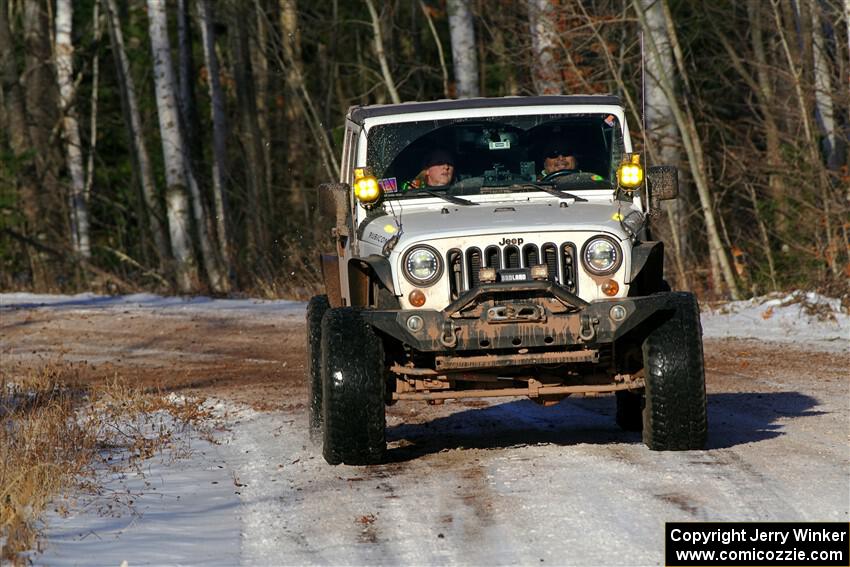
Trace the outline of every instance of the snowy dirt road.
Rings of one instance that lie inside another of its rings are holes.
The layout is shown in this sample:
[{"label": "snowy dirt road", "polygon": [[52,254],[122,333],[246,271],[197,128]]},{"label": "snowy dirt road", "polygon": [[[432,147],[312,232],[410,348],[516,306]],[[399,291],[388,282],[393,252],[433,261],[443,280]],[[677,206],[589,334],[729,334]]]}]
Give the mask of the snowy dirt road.
[{"label": "snowy dirt road", "polygon": [[[136,545],[130,564],[160,563],[249,564],[597,564],[654,565],[663,563],[663,523],[678,520],[847,520],[850,507],[850,384],[846,352],[820,352],[793,346],[739,339],[705,339],[710,434],[707,450],[676,453],[648,452],[637,434],[621,432],[614,423],[614,398],[573,398],[547,409],[526,400],[450,402],[442,406],[398,404],[388,409],[389,464],[367,467],[327,466],[306,438],[303,305],[230,312],[139,304],[9,308],[0,311],[0,369],[9,373],[57,358],[85,364],[84,378],[98,381],[117,372],[146,385],[222,399],[229,413],[223,443],[204,451],[203,472],[192,483],[214,483],[218,505],[203,508],[201,525],[232,526],[233,533],[193,534],[195,546],[161,544],[147,556]],[[111,564],[134,539],[131,528],[98,547],[103,564]],[[67,554],[60,541],[48,542],[44,563],[91,564],[91,556]],[[151,512],[144,528],[149,539],[174,527]],[[184,462],[179,474],[192,476]]]}]

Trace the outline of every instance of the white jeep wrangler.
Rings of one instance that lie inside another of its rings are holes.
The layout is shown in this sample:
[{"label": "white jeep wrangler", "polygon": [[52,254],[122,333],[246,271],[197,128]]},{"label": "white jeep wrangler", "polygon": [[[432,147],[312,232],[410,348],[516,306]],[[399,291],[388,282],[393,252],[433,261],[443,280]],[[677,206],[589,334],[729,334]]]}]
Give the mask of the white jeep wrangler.
[{"label": "white jeep wrangler", "polygon": [[[626,430],[642,430],[644,442],[653,450],[702,449],[707,431],[701,326],[693,294],[671,292],[663,278],[663,244],[651,238],[650,214],[659,200],[677,197],[677,170],[664,166],[645,168],[633,148],[619,98],[596,95],[486,98],[352,107],[346,118],[340,182],[321,186],[322,202],[335,218],[336,251],[321,258],[327,294],[312,298],[307,311],[311,434],[323,439],[323,455],[329,464],[380,463],[386,451],[385,405],[408,399],[435,403],[467,397],[526,396],[547,406],[573,394],[616,393],[618,424]],[[438,155],[446,174],[440,186],[423,176],[434,162],[428,155]],[[550,170],[555,154],[572,153],[571,169]]]}]

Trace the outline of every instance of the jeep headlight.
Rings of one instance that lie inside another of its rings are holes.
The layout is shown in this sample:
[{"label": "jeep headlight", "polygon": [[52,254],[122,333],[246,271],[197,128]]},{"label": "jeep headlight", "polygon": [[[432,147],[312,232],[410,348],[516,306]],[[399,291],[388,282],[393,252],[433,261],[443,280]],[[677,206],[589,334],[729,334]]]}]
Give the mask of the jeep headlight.
[{"label": "jeep headlight", "polygon": [[408,281],[418,286],[424,286],[432,284],[440,277],[442,270],[442,262],[439,255],[436,250],[428,246],[416,246],[405,253],[402,261],[403,265],[403,272]]},{"label": "jeep headlight", "polygon": [[582,252],[582,262],[586,270],[594,275],[608,275],[614,273],[619,267],[622,261],[622,252],[620,246],[612,238],[601,236],[589,240],[584,246]]}]

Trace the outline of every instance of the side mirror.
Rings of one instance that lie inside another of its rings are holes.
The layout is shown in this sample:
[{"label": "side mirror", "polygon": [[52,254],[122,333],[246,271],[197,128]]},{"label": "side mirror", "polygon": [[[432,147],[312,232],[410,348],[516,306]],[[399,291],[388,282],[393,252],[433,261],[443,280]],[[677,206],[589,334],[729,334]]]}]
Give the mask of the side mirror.
[{"label": "side mirror", "polygon": [[677,198],[678,194],[678,169],[673,166],[654,166],[648,168],[646,174],[651,200],[656,201],[671,200]]},{"label": "side mirror", "polygon": [[351,223],[350,185],[343,183],[323,183],[318,188],[320,213],[324,216],[329,216],[335,219],[335,232],[337,236],[348,236]]}]

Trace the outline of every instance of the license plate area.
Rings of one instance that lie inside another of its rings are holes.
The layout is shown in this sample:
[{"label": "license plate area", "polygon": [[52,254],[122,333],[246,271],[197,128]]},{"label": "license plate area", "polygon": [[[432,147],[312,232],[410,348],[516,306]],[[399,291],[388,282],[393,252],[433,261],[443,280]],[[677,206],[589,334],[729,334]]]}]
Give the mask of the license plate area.
[{"label": "license plate area", "polygon": [[490,323],[505,323],[528,322],[542,322],[546,320],[546,311],[541,305],[533,304],[512,304],[506,304],[498,305],[488,308],[486,312],[486,320]]}]

